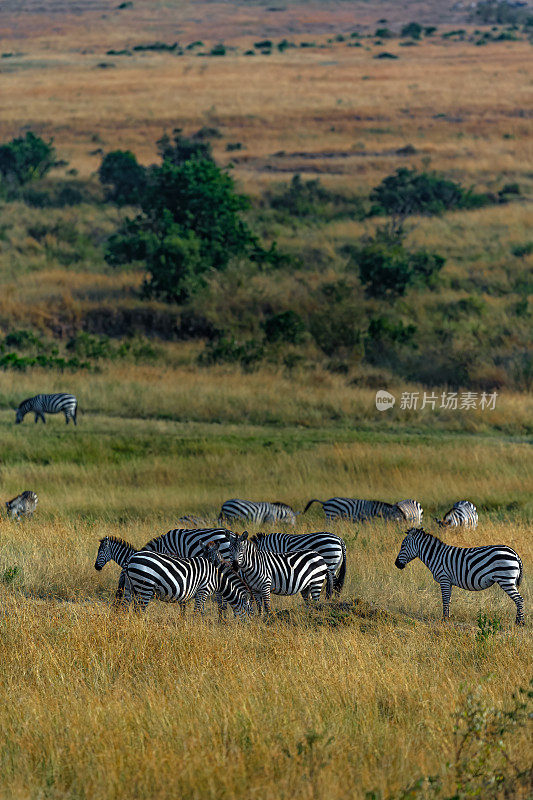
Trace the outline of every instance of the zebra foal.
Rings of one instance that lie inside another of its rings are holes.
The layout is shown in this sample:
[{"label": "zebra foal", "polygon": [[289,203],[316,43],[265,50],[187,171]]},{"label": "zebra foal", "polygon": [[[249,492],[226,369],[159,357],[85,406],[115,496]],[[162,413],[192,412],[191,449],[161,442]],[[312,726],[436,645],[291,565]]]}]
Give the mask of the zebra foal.
[{"label": "zebra foal", "polygon": [[303,511],[304,514],[314,502],[321,503],[327,520],[331,521],[339,519],[347,519],[353,522],[360,521],[367,521],[371,519],[379,517],[387,520],[400,521],[405,521],[406,517],[404,512],[398,505],[394,505],[379,501],[367,500],[339,497],[335,497],[324,501],[317,499],[310,500]]},{"label": "zebra foal", "polygon": [[439,539],[421,529],[412,528],[407,533],[402,543],[394,565],[400,569],[417,557],[427,566],[436,582],[440,584],[443,606],[443,619],[448,620],[452,586],[456,586],[471,591],[483,590],[497,582],[517,606],[516,625],[524,624],[523,599],[517,590],[522,579],[523,569],[521,559],[512,548],[502,545],[491,545],[482,547],[464,548],[447,545]]},{"label": "zebra foal", "polygon": [[269,534],[259,533],[251,537],[250,541],[255,543],[260,552],[279,553],[287,553],[301,550],[314,551],[322,556],[332,574],[333,580],[333,590],[339,596],[343,588],[346,572],[346,544],[342,538],[328,532],[317,532],[309,534],[293,534],[275,533]]},{"label": "zebra foal", "polygon": [[218,523],[221,524],[226,520],[232,521],[237,520],[245,520],[252,523],[261,524],[280,522],[295,525],[297,513],[288,505],[278,502],[255,502],[234,498],[223,503],[218,519]]},{"label": "zebra foal", "polygon": [[456,527],[460,526],[476,528],[478,523],[478,516],[476,506],[469,501],[463,500],[455,503],[453,507],[445,514],[442,520],[435,520],[440,527]]},{"label": "zebra foal", "polygon": [[38,502],[38,498],[36,493],[32,491],[24,491],[24,492],[12,499],[6,502],[7,514],[13,519],[17,520],[22,516],[32,516],[36,508]]},{"label": "zebra foal", "polygon": [[45,413],[53,414],[63,412],[65,416],[66,425],[71,418],[75,426],[77,423],[76,415],[77,413],[77,398],[71,394],[61,393],[56,394],[39,394],[31,398],[24,400],[18,407],[16,414],[16,424],[20,424],[23,420],[26,414],[32,412],[35,414],[35,424],[40,419],[45,423]]},{"label": "zebra foal", "polygon": [[331,597],[333,585],[332,574],[323,558],[318,553],[311,551],[298,551],[291,553],[273,553],[261,552],[253,542],[248,540],[248,533],[244,531],[243,535],[233,534],[228,537],[230,542],[230,555],[235,569],[239,570],[253,593],[260,615],[263,605],[267,614],[271,611],[270,594],[293,595],[300,592],[307,604],[310,598],[317,603],[325,580],[327,585],[326,594]]}]

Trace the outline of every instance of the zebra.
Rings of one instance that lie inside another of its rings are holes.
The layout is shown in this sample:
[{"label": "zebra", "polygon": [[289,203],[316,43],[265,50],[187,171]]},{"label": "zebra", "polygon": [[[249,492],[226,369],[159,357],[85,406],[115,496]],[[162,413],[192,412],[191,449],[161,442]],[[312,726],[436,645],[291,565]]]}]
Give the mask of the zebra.
[{"label": "zebra", "polygon": [[249,590],[233,570],[221,570],[205,557],[181,558],[145,550],[141,550],[133,554],[123,569],[126,577],[123,603],[124,607],[133,602],[138,609],[143,610],[154,596],[166,602],[178,602],[183,610],[186,602],[194,597],[195,610],[203,614],[205,609],[205,600],[211,594],[216,593],[230,604],[236,616],[243,617],[251,612]]},{"label": "zebra", "polygon": [[259,550],[263,552],[278,553],[294,552],[298,550],[308,550],[317,552],[325,561],[333,577],[333,590],[339,596],[343,588],[346,572],[346,544],[342,538],[329,532],[315,532],[315,533],[295,535],[291,534],[275,533],[269,534],[259,533],[251,537],[250,541],[256,544]]},{"label": "zebra", "polygon": [[327,520],[332,521],[338,519],[348,519],[352,521],[366,521],[376,517],[380,517],[387,520],[404,521],[406,518],[404,511],[397,505],[392,505],[381,501],[365,500],[338,497],[334,497],[324,501],[317,499],[310,500],[303,511],[304,514],[314,502],[320,503],[323,507]]},{"label": "zebra", "polygon": [[396,505],[403,513],[407,521],[411,522],[422,523],[423,511],[422,507],[418,501],[411,499],[399,501]]},{"label": "zebra", "polygon": [[[224,557],[229,557],[229,545],[226,535],[226,529],[208,528],[204,529],[173,529],[162,535],[149,540],[141,549],[184,558],[191,558],[203,555],[203,546],[210,541],[215,541],[220,545],[221,553]],[[123,540],[115,537],[106,537],[101,540],[102,560],[107,553],[108,557],[101,561],[100,570],[108,560],[114,560],[123,568],[129,559],[137,550]],[[116,596],[117,601],[122,595],[125,583],[124,569],[120,576]]]},{"label": "zebra", "polygon": [[297,513],[288,505],[278,502],[255,502],[234,498],[223,503],[218,519],[218,523],[221,524],[226,520],[246,520],[249,522],[260,524],[279,522],[288,523],[295,526]]},{"label": "zebra", "polygon": [[309,595],[316,603],[319,599],[321,590],[325,580],[327,581],[327,595],[331,596],[333,585],[332,574],[323,558],[318,553],[303,550],[290,553],[273,553],[261,552],[255,543],[248,540],[248,532],[241,534],[230,534],[228,538],[230,542],[230,554],[234,568],[239,570],[251,588],[260,614],[263,604],[267,614],[271,611],[270,597],[271,593],[282,595],[293,595],[301,592],[305,602],[309,602]]},{"label": "zebra", "polygon": [[76,416],[77,412],[77,398],[71,394],[61,393],[55,394],[40,394],[28,399],[24,400],[19,406],[16,413],[16,424],[21,423],[27,413],[32,412],[35,414],[35,424],[40,418],[44,424],[46,422],[44,414],[49,413],[53,414],[63,412],[65,416],[66,425],[71,418],[76,426],[77,422]]},{"label": "zebra", "polygon": [[517,590],[522,579],[523,569],[521,559],[515,551],[507,546],[499,545],[465,548],[447,545],[439,539],[421,529],[411,528],[403,540],[394,565],[402,570],[411,560],[417,557],[426,565],[441,588],[444,620],[449,619],[449,609],[452,587],[454,585],[467,590],[474,591],[485,589],[497,582],[517,606],[516,625],[524,624],[523,599]]},{"label": "zebra", "polygon": [[32,491],[24,491],[24,492],[12,499],[6,502],[7,514],[13,519],[18,519],[22,516],[32,516],[36,508],[38,502],[38,498],[36,493]]},{"label": "zebra", "polygon": [[434,519],[440,527],[453,527],[462,526],[476,528],[478,523],[478,516],[476,506],[469,501],[463,500],[455,503],[453,507],[445,514],[442,520]]}]

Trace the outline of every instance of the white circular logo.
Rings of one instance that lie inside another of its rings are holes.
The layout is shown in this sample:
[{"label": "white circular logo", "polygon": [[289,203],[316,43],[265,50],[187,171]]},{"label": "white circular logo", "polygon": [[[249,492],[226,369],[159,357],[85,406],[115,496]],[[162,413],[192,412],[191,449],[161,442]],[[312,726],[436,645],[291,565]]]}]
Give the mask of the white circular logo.
[{"label": "white circular logo", "polygon": [[379,390],[376,394],[375,401],[376,407],[379,411],[383,411],[389,409],[393,407],[395,403],[395,396],[384,390]]}]

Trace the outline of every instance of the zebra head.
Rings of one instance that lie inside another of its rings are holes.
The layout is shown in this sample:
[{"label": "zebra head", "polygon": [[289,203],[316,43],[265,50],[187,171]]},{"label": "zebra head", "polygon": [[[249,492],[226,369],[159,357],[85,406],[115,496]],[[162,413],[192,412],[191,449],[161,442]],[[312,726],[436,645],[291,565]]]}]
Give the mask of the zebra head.
[{"label": "zebra head", "polygon": [[16,411],[16,415],[15,424],[19,424],[23,421],[24,417],[24,413],[21,408],[20,406]]},{"label": "zebra head", "polygon": [[230,543],[229,554],[233,569],[237,570],[242,566],[245,556],[246,547],[248,536],[248,532],[244,531],[241,535],[237,534],[226,535]]},{"label": "zebra head", "polygon": [[211,563],[218,567],[218,566],[229,565],[229,562],[225,561],[222,557],[220,553],[220,546],[218,542],[213,541],[209,541],[206,545],[201,544],[201,551],[203,556]]},{"label": "zebra head", "polygon": [[100,542],[100,543],[95,563],[95,570],[100,571],[109,561],[113,559],[113,555],[110,541],[109,537],[105,536]]},{"label": "zebra head", "polygon": [[408,563],[419,555],[419,548],[418,541],[420,533],[425,533],[422,529],[411,528],[407,533],[402,541],[399,553],[395,561],[395,566],[400,569],[403,569],[406,565]]}]

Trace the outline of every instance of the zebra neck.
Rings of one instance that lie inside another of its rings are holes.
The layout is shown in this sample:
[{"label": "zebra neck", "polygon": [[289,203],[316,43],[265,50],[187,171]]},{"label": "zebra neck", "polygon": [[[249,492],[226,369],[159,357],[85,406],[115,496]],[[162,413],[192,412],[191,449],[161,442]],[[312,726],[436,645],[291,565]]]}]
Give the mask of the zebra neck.
[{"label": "zebra neck", "polygon": [[433,564],[440,562],[445,551],[449,549],[450,546],[428,533],[424,533],[419,542],[418,547],[418,556],[423,563],[430,569]]},{"label": "zebra neck", "polygon": [[114,541],[110,543],[110,550],[114,561],[121,566],[127,563],[131,557],[136,551],[134,547],[128,543],[123,541],[121,542]]}]

